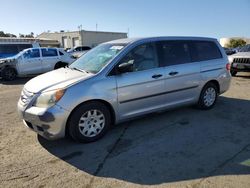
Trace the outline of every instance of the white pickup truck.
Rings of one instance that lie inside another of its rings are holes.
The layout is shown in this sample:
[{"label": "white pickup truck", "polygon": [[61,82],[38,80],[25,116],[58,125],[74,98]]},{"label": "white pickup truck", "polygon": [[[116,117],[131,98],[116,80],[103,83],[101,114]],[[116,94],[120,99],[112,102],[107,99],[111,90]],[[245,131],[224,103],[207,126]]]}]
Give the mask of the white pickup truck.
[{"label": "white pickup truck", "polygon": [[12,57],[3,59],[0,59],[0,76],[5,80],[14,80],[17,76],[20,77],[31,75],[39,74],[63,67],[72,63],[72,62],[76,60],[73,58],[66,52],[62,49],[58,48],[29,48],[22,51],[16,55]]}]

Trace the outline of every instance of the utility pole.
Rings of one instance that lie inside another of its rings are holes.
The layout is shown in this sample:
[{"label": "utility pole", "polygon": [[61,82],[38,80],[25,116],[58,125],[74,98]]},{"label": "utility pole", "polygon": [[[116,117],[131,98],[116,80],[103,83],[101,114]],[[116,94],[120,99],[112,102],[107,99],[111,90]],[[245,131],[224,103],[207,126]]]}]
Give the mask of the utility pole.
[{"label": "utility pole", "polygon": [[82,24],[78,26],[80,39],[81,45],[83,45],[83,41],[82,30]]},{"label": "utility pole", "polygon": [[96,33],[98,29],[98,23],[96,23]]}]

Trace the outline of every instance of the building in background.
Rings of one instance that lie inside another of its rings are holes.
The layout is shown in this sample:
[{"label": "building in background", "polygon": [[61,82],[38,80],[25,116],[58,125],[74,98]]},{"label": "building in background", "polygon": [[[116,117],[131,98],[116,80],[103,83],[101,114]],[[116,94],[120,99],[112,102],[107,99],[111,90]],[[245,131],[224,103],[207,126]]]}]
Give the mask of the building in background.
[{"label": "building in background", "polygon": [[221,38],[220,41],[219,41],[222,47],[226,47],[226,46],[230,41],[232,39],[242,39],[247,42],[246,43],[246,44],[250,44],[250,38],[242,37],[233,37],[229,38]]},{"label": "building in background", "polygon": [[0,37],[0,58],[4,58],[9,57],[15,55],[24,49],[28,48],[37,47],[59,47],[60,45],[60,44],[57,40],[45,39],[39,38],[41,39],[33,38],[18,38],[4,37]]},{"label": "building in background", "polygon": [[64,31],[58,32],[44,32],[40,34],[37,38],[39,38],[55,40],[59,41],[60,45],[60,47],[67,49],[72,48],[76,46],[88,46],[92,48],[92,47],[96,46],[101,43],[117,39],[126,38],[127,38],[127,33],[117,32],[107,32],[97,31],[93,31],[79,30],[81,31],[77,31],[65,32]]}]

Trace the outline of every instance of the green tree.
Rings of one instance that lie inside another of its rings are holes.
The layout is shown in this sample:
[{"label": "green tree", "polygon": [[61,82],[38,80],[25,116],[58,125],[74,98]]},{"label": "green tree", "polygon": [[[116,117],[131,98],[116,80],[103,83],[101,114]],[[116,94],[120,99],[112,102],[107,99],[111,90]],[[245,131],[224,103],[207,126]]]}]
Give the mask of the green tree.
[{"label": "green tree", "polygon": [[227,45],[225,46],[229,48],[234,48],[241,47],[245,45],[246,45],[246,41],[242,39],[231,39]]},{"label": "green tree", "polygon": [[34,38],[34,33],[32,31],[31,33],[26,35],[27,34],[23,34],[19,33],[19,37],[22,38]]},{"label": "green tree", "polygon": [[0,37],[16,37],[16,35],[9,33],[5,33],[2,31],[0,31]]}]

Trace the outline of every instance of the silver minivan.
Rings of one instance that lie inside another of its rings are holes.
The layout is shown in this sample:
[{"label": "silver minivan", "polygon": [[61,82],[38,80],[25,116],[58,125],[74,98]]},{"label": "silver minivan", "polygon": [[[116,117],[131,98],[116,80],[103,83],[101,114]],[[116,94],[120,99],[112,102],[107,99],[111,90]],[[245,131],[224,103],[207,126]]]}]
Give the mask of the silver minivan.
[{"label": "silver minivan", "polygon": [[102,137],[112,125],[149,113],[165,109],[186,105],[196,104],[200,109],[209,109],[214,106],[218,95],[228,90],[231,78],[230,71],[230,65],[226,54],[216,39],[196,37],[156,37],[152,38],[122,39],[101,44],[88,52],[69,66],[43,74],[34,78],[25,84],[18,105],[18,110],[22,118],[25,125],[39,134],[48,139],[57,139],[63,137],[67,134],[79,142],[92,142]]}]

